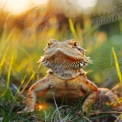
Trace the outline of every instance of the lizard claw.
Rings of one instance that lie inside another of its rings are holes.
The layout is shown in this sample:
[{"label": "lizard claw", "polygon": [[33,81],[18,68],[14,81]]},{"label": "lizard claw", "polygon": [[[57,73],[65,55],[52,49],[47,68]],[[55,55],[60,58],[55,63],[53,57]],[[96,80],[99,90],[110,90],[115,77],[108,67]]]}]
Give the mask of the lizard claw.
[{"label": "lizard claw", "polygon": [[34,108],[29,108],[28,107],[24,108],[22,111],[18,111],[17,114],[20,114],[32,112],[34,111]]}]

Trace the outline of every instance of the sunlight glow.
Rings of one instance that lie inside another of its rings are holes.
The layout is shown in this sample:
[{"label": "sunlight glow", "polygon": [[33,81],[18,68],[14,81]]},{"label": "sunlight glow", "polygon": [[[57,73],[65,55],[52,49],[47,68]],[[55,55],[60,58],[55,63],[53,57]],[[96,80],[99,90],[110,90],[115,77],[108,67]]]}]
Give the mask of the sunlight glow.
[{"label": "sunlight glow", "polygon": [[29,7],[29,1],[27,0],[0,0],[1,8],[3,7],[3,9],[8,11],[9,12],[13,14],[19,14],[23,12],[24,12],[29,9],[30,5]]},{"label": "sunlight glow", "polygon": [[78,12],[78,14],[81,13],[83,12],[81,11],[88,11],[89,9],[90,8],[95,6],[96,2],[96,0],[84,0],[86,1],[82,0],[64,0],[60,1],[56,0],[0,0],[0,8],[5,10],[15,15],[17,15],[27,11],[28,10],[34,7],[38,6],[42,4],[45,4],[49,2],[51,4],[52,4],[54,11],[58,11],[56,10],[60,11],[58,10],[61,9],[61,13],[64,13],[64,15],[70,14],[69,15],[74,13],[74,16],[76,13],[76,16]]},{"label": "sunlight glow", "polygon": [[46,109],[47,107],[47,105],[45,104],[36,104],[36,109],[40,111]]},{"label": "sunlight glow", "polygon": [[48,2],[48,0],[31,0],[35,5],[44,4]]},{"label": "sunlight glow", "polygon": [[13,14],[17,15],[22,13],[28,10],[33,7],[38,5],[41,4],[45,3],[47,0],[0,0],[0,8],[5,10]]}]

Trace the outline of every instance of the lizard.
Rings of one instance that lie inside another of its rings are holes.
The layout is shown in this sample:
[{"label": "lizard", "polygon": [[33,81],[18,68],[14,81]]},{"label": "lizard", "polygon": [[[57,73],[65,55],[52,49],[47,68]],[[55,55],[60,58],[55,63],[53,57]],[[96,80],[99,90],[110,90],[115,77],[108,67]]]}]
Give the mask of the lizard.
[{"label": "lizard", "polygon": [[81,98],[87,94],[88,94],[82,105],[82,108],[84,112],[86,112],[90,103],[94,103],[98,97],[102,96],[106,96],[112,108],[118,111],[122,111],[122,103],[119,103],[115,105],[110,103],[113,103],[119,99],[117,95],[107,88],[99,88],[95,83],[88,79],[84,70],[82,69],[86,66],[91,62],[90,58],[85,55],[85,49],[78,45],[76,41],[74,39],[70,39],[63,42],[60,42],[54,39],[50,39],[47,46],[44,50],[45,50],[44,56],[38,61],[41,62],[47,67],[50,68],[45,77],[35,82],[29,89],[26,95],[25,103],[26,107],[22,110],[25,112],[32,112],[35,110],[35,106],[37,97],[37,93],[41,92],[43,96],[50,97],[52,97],[52,93],[54,93],[55,97],[58,98],[65,96],[70,99],[75,99],[81,97]]}]

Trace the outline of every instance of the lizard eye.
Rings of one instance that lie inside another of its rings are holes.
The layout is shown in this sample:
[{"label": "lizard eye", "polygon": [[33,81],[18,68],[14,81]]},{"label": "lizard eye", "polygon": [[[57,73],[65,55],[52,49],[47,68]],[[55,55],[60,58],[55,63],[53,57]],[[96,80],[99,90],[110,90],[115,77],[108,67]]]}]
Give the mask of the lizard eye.
[{"label": "lizard eye", "polygon": [[74,41],[74,46],[77,46],[77,42]]},{"label": "lizard eye", "polygon": [[72,40],[68,40],[68,44],[71,45],[73,46],[71,47],[76,47],[77,46],[77,42],[73,39]]}]

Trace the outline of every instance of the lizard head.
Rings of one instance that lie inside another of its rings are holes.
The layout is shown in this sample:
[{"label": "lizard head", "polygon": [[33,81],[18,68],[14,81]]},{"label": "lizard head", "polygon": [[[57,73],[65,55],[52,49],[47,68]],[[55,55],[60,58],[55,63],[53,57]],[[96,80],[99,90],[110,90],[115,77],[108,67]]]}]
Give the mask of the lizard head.
[{"label": "lizard head", "polygon": [[56,66],[60,66],[61,65],[66,68],[77,69],[78,69],[82,68],[87,65],[91,62],[88,57],[85,56],[85,50],[81,47],[79,46],[75,40],[71,39],[72,40],[66,40],[68,41],[61,42],[54,40],[50,40],[48,43],[47,47],[45,49],[45,53],[44,58],[43,56],[41,60],[45,66],[52,69],[53,68]]}]

